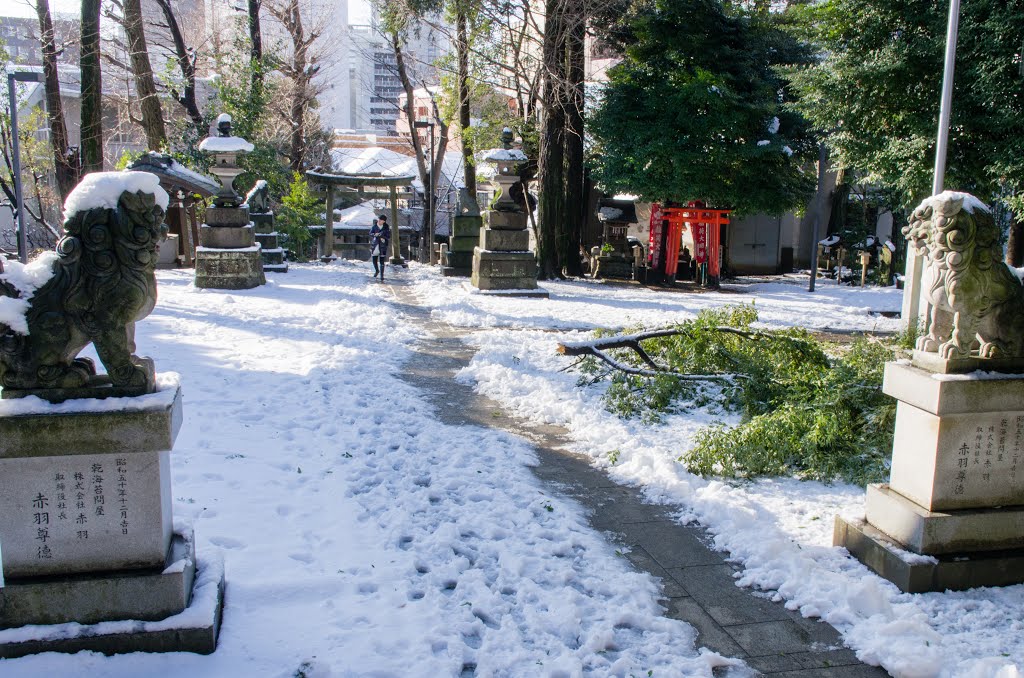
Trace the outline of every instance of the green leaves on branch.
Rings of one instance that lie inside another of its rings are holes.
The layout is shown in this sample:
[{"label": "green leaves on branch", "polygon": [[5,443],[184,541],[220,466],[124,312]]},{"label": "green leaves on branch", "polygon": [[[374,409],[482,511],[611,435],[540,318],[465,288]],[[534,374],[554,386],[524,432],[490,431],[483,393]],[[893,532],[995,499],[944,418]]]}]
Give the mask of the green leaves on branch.
[{"label": "green leaves on branch", "polygon": [[[812,66],[786,70],[799,97],[793,108],[811,119],[818,129],[829,130],[828,143],[839,165],[867,173],[865,178],[895,190],[904,208],[911,208],[931,193],[949,3],[932,0],[827,0],[802,7],[800,28],[819,48],[823,57]],[[974,0],[961,4],[945,187],[971,192],[989,202],[998,196],[1024,192],[1024,82],[1021,69],[1021,50],[1024,43],[1024,0]],[[1018,217],[1024,215],[1024,204],[1009,200]]]},{"label": "green leaves on branch", "polygon": [[308,256],[307,249],[312,237],[308,226],[323,223],[319,213],[325,207],[324,201],[313,193],[304,177],[298,173],[294,173],[287,194],[282,198],[281,207],[276,214],[276,224],[279,231],[284,234],[286,246],[294,251],[300,260],[305,260]]},{"label": "green leaves on branch", "polygon": [[[611,378],[604,399],[609,410],[623,417],[638,417],[655,425],[664,415],[700,409],[719,414],[738,413],[742,421],[736,427],[717,424],[699,432],[692,448],[679,458],[694,473],[732,477],[784,475],[827,481],[838,478],[861,483],[885,479],[891,449],[895,404],[881,392],[883,364],[896,357],[896,347],[873,338],[858,339],[846,347],[824,344],[802,329],[757,332],[751,327],[758,317],[753,305],[703,311],[697,318],[678,325],[680,335],[644,340],[644,350],[657,362],[679,373],[697,375],[736,374],[739,378],[726,382],[682,380],[667,374],[651,377],[601,372],[594,362],[585,363],[588,374],[581,384]],[[642,362],[630,351],[615,354],[618,361],[639,366]],[[721,331],[723,324],[740,331],[736,334]]]}]

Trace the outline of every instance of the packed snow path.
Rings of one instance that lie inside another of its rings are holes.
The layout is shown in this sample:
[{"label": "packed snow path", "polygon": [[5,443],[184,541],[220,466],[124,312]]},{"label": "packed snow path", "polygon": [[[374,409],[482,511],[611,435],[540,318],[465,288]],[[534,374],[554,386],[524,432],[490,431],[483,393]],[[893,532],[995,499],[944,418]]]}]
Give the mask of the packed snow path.
[{"label": "packed snow path", "polygon": [[699,526],[684,526],[674,519],[669,508],[644,503],[639,488],[620,486],[590,464],[587,458],[565,451],[564,429],[510,418],[489,398],[473,393],[470,386],[455,381],[455,374],[469,363],[475,350],[459,339],[467,332],[432,319],[426,308],[419,307],[408,285],[392,284],[405,316],[422,328],[415,355],[407,364],[405,379],[430,395],[440,419],[448,425],[501,428],[527,437],[535,447],[539,459],[532,471],[553,494],[567,496],[583,504],[592,527],[610,534],[618,549],[638,570],[659,578],[667,617],[688,622],[698,630],[697,644],[745,661],[747,669],[733,668],[728,675],[759,674],[777,676],[797,675],[842,678],[887,676],[886,671],[861,664],[852,651],[844,648],[838,633],[828,624],[801,615],[748,589],[737,588],[733,574],[741,568],[726,562],[726,555],[707,546],[711,539]]}]

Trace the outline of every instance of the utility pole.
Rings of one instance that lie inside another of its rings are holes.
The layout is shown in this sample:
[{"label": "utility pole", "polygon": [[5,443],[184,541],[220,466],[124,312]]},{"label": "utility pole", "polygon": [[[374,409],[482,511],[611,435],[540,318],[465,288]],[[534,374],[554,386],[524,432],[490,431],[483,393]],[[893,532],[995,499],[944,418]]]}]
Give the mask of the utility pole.
[{"label": "utility pole", "polygon": [[[955,66],[956,45],[958,37],[958,27],[960,0],[950,0],[940,111],[938,126],[935,165],[933,179],[932,194],[936,195],[944,191],[944,176],[945,172]],[[914,327],[920,314],[921,280],[923,272],[923,262],[907,243],[904,291],[901,318],[906,327]]]},{"label": "utility pole", "polygon": [[18,124],[18,111],[15,82],[42,82],[42,74],[34,72],[16,71],[8,74],[9,105],[10,107],[13,154],[12,164],[18,225],[18,241],[19,259],[22,264],[27,264],[28,256],[27,233],[25,223],[21,175],[20,150],[20,142]]}]

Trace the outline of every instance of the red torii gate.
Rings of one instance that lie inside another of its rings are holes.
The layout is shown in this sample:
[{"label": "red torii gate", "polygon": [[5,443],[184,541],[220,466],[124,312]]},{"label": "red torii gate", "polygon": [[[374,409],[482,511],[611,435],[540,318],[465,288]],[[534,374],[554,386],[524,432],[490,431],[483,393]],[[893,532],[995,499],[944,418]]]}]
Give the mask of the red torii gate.
[{"label": "red torii gate", "polygon": [[711,209],[698,202],[691,202],[687,207],[662,207],[656,203],[652,205],[650,233],[649,267],[660,273],[667,279],[675,280],[683,232],[689,227],[694,241],[694,260],[698,266],[704,268],[704,284],[717,286],[720,275],[721,226],[730,223],[728,216],[732,210]]}]

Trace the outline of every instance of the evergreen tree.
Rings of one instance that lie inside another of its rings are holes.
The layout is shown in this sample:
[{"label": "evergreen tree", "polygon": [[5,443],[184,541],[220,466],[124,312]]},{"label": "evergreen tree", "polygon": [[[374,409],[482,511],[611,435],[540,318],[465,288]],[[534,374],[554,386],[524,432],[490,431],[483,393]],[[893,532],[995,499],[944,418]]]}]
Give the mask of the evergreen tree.
[{"label": "evergreen tree", "polygon": [[814,172],[803,169],[801,162],[817,153],[801,116],[782,107],[787,99],[787,83],[778,76],[772,66],[806,60],[805,49],[776,25],[778,16],[755,10],[748,14],[740,8],[727,9],[717,0],[647,0],[636,4],[632,14],[616,32],[625,58],[609,72],[610,81],[591,123],[596,142],[596,173],[606,190],[637,193],[646,199],[679,201],[704,200],[714,207],[731,208],[743,213],[781,213],[804,204],[815,188]]},{"label": "evergreen tree", "polygon": [[[829,133],[828,142],[840,164],[868,173],[867,177],[894,190],[904,207],[911,207],[931,193],[949,3],[944,0],[830,0],[804,8],[806,34],[821,46],[823,57],[811,67],[792,70],[789,74],[801,96],[796,108]],[[1024,0],[972,0],[961,5],[945,188],[971,192],[988,201],[1003,199],[1019,219],[1024,213],[1024,72],[1021,59],[1024,42]]]}]

